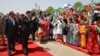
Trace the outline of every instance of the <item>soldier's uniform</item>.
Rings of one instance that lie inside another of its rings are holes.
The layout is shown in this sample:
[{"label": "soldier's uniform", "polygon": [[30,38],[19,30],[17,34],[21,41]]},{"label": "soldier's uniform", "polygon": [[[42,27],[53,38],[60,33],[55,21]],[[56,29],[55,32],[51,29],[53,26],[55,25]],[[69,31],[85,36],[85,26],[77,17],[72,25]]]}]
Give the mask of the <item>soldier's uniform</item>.
[{"label": "soldier's uniform", "polygon": [[2,18],[0,18],[0,35],[1,41],[1,45],[5,45],[4,33],[4,23]]}]

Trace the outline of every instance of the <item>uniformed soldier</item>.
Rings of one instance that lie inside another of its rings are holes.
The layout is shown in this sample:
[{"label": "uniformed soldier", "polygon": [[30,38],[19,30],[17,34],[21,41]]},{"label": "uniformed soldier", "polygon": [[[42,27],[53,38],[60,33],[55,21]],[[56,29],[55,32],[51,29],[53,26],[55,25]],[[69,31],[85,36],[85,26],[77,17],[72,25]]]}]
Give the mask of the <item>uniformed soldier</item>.
[{"label": "uniformed soldier", "polygon": [[2,46],[5,46],[5,42],[4,33],[3,29],[4,31],[4,23],[3,18],[0,17],[0,31],[1,43]]}]

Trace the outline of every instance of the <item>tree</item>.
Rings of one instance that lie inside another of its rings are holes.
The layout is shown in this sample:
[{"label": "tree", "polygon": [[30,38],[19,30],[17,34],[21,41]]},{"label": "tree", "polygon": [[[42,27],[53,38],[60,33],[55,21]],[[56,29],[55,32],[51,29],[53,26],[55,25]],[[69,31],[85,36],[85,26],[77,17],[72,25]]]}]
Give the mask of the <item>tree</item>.
[{"label": "tree", "polygon": [[39,14],[41,10],[37,9],[33,9],[31,11],[33,16],[34,15],[39,15]]},{"label": "tree", "polygon": [[51,14],[51,12],[54,8],[51,6],[49,6],[44,12],[44,14]]},{"label": "tree", "polygon": [[74,5],[74,9],[77,10],[77,9],[82,7],[84,5],[82,3],[78,1],[78,3],[77,1]]},{"label": "tree", "polygon": [[89,10],[90,6],[84,6],[84,10],[87,11]]},{"label": "tree", "polygon": [[32,9],[32,11],[31,9],[32,15],[36,15],[36,9]]}]

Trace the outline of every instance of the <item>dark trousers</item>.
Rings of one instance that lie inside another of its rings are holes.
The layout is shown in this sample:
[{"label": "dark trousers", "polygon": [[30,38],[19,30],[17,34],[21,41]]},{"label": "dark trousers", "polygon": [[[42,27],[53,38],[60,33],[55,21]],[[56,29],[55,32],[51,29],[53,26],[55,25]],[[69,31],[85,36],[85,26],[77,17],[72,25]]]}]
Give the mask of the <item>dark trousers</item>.
[{"label": "dark trousers", "polygon": [[32,39],[34,42],[35,38],[35,34],[36,30],[32,30],[31,32],[32,36]]},{"label": "dark trousers", "polygon": [[15,37],[13,36],[7,36],[8,42],[7,43],[7,48],[8,46],[7,50],[9,54],[13,48],[14,50],[15,48]]},{"label": "dark trousers", "polygon": [[35,40],[35,32],[30,33],[32,34],[32,40]]},{"label": "dark trousers", "polygon": [[17,34],[16,37],[16,42],[21,43],[22,39],[21,41],[21,34]]},{"label": "dark trousers", "polygon": [[29,34],[25,33],[23,33],[21,38],[22,42],[22,47],[24,52],[27,52],[28,50],[28,40]]}]

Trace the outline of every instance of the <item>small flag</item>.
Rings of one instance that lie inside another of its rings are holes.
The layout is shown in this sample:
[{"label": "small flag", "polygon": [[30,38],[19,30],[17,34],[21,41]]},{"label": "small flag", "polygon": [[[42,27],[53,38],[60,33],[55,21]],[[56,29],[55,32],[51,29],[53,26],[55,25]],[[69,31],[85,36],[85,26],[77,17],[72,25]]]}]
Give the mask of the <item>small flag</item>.
[{"label": "small flag", "polygon": [[72,8],[73,6],[69,3],[65,4],[64,3],[63,8]]}]

